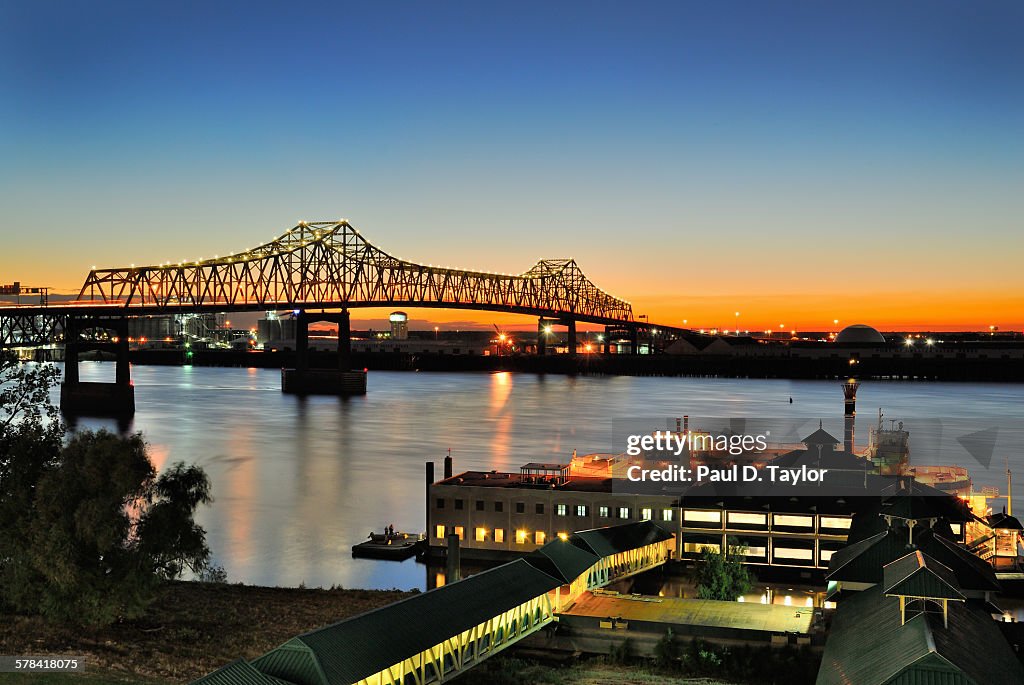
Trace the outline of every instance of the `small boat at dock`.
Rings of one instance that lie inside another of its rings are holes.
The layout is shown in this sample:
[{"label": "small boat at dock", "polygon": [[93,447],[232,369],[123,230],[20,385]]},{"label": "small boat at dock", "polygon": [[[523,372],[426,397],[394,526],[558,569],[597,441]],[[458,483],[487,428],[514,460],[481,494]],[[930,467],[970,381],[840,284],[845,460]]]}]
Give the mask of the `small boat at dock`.
[{"label": "small boat at dock", "polygon": [[367,540],[352,546],[353,557],[360,558],[368,558],[401,561],[422,553],[426,547],[426,537],[422,534],[413,534],[390,530],[384,533],[370,532]]}]

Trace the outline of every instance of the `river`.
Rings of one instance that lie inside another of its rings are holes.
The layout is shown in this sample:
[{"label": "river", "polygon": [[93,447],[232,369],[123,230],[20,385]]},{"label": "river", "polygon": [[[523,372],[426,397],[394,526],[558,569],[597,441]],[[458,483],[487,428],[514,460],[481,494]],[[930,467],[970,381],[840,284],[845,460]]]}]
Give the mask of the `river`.
[{"label": "river", "polygon": [[[503,373],[370,372],[366,397],[344,398],[283,396],[277,370],[233,368],[133,366],[137,411],[127,430],[143,432],[158,468],[175,461],[197,463],[210,475],[215,502],[197,512],[215,562],[225,568],[229,580],[262,585],[424,589],[426,570],[412,560],[402,563],[352,559],[349,547],[389,523],[402,530],[424,529],[424,461],[436,460],[438,475],[446,450],[451,449],[457,471],[473,468],[516,470],[527,461],[566,461],[574,449],[581,453],[610,451],[614,418],[637,417],[772,417],[817,429],[818,418],[832,434],[842,438],[842,391],[835,381],[810,381],[643,377],[575,377]],[[976,485],[1005,486],[1005,456],[1024,475],[1019,438],[1024,421],[1024,385],[866,382],[858,394],[857,442],[864,442],[881,406],[887,416],[906,421],[915,462],[968,465]],[[954,438],[975,430],[996,440],[989,469],[971,461]],[[112,380],[112,363],[82,362],[81,380]],[[81,419],[74,428],[119,428],[113,420]]]}]

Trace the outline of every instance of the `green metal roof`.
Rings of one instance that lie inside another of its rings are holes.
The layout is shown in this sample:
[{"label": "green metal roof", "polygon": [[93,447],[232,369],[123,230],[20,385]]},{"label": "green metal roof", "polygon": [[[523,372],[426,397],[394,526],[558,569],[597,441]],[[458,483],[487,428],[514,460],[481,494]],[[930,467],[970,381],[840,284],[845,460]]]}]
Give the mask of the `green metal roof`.
[{"label": "green metal roof", "polygon": [[936,491],[932,493],[919,492],[919,488],[915,485],[909,493],[898,494],[883,501],[879,513],[883,516],[889,516],[906,520],[919,520],[933,518],[941,518],[954,522],[965,522],[971,520],[972,516],[969,512],[967,505],[961,500],[947,493]]},{"label": "green metal roof", "polygon": [[879,585],[841,600],[831,627],[816,685],[890,685],[894,683],[971,683],[979,685],[1018,685],[1024,681],[1024,668],[989,615],[972,605],[956,602],[949,606],[949,628],[943,627],[942,616],[919,614],[901,625],[898,599],[884,595]]},{"label": "green metal roof", "polygon": [[555,539],[525,557],[526,561],[540,570],[566,583],[571,583],[578,577],[600,561],[601,557],[587,550],[573,544],[568,540]]},{"label": "green metal roof", "polygon": [[901,558],[886,565],[883,570],[883,591],[888,595],[899,595],[926,598],[965,600],[965,596],[960,591],[954,574],[949,568],[917,550]]},{"label": "green metal roof", "polygon": [[348,685],[418,653],[489,619],[558,587],[562,582],[541,571],[523,559],[519,559],[450,584],[297,637],[252,662],[265,673],[292,681],[298,685]]},{"label": "green metal roof", "polygon": [[672,535],[649,520],[622,525],[592,529],[573,533],[569,538],[569,542],[600,557],[607,557],[622,552],[640,548],[654,543],[672,539]]},{"label": "green metal roof", "polygon": [[291,682],[265,675],[243,659],[239,659],[193,682],[192,685],[293,685]]},{"label": "green metal roof", "polygon": [[1000,587],[992,569],[986,562],[962,548],[955,542],[945,538],[928,529],[915,532],[913,549],[908,544],[908,536],[905,527],[888,530],[847,546],[835,553],[829,563],[828,580],[870,583],[883,583],[883,567],[917,549],[949,569],[955,578],[958,588],[975,591],[998,591]]}]

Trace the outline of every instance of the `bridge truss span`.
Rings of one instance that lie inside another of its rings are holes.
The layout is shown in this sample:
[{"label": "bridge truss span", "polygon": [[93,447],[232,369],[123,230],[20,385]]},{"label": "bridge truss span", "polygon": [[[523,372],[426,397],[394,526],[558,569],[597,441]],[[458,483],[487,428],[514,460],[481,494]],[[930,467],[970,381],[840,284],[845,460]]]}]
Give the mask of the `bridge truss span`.
[{"label": "bridge truss span", "polygon": [[511,275],[428,266],[396,258],[370,243],[346,219],[333,222],[302,222],[272,241],[242,253],[196,262],[90,271],[77,301],[156,311],[189,310],[213,311],[392,306],[480,309],[565,318],[596,323],[633,322],[632,304],[602,291],[586,276],[573,259],[544,259],[522,274]]}]

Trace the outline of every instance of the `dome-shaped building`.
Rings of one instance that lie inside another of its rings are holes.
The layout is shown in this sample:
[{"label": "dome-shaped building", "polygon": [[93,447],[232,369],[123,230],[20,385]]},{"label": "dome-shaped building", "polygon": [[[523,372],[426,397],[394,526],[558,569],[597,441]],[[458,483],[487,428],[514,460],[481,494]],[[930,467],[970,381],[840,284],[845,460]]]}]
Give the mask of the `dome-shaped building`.
[{"label": "dome-shaped building", "polygon": [[846,327],[838,333],[835,339],[835,343],[846,344],[884,344],[886,341],[883,335],[876,329],[870,326],[863,324],[855,324]]}]

